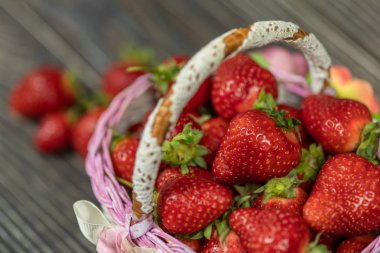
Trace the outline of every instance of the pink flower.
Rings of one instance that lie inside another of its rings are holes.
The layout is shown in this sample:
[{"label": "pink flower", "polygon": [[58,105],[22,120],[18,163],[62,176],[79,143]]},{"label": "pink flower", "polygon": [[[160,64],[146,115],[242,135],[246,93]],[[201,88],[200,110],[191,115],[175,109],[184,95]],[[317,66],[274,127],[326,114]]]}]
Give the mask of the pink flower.
[{"label": "pink flower", "polygon": [[337,97],[343,98],[347,98],[355,100],[361,102],[367,106],[371,112],[375,114],[379,113],[379,105],[374,93],[373,89],[370,83],[364,80],[353,78],[350,71],[344,66],[335,65],[331,67],[330,72],[330,82],[331,86],[335,89]]}]

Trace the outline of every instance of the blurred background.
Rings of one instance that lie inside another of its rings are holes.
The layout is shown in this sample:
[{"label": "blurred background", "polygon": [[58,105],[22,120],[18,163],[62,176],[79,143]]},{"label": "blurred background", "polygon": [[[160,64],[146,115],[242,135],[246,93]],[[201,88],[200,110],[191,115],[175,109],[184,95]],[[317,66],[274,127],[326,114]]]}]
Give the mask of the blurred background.
[{"label": "blurred background", "polygon": [[43,156],[33,149],[32,136],[36,125],[32,122],[11,117],[7,108],[8,95],[12,87],[26,71],[41,64],[52,63],[70,70],[78,75],[85,85],[91,89],[97,89],[101,83],[101,76],[105,69],[120,56],[120,50],[127,42],[152,48],[160,59],[176,54],[193,54],[208,41],[230,29],[261,20],[282,20],[295,22],[306,30],[316,34],[332,57],[334,63],[348,66],[355,76],[369,81],[380,94],[380,52],[378,48],[380,44],[380,0],[314,0],[306,1],[290,0],[286,1],[280,0],[265,1],[243,0],[236,1],[218,0],[207,1],[201,0],[156,0],[0,0],[0,221],[0,252],[95,252],[94,247],[83,238],[79,231],[72,209],[73,202],[80,199],[95,201],[81,158],[71,153],[65,153],[58,156]]}]

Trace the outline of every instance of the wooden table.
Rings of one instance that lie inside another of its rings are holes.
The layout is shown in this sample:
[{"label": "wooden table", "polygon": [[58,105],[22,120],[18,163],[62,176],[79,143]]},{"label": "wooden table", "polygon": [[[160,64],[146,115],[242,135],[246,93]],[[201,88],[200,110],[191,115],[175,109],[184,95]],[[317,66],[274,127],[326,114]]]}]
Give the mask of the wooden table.
[{"label": "wooden table", "polygon": [[79,73],[83,80],[90,88],[95,89],[100,85],[100,75],[107,65],[117,58],[119,49],[126,41],[149,46],[156,50],[161,57],[177,54],[192,54],[211,39],[231,28],[243,26],[255,21],[276,19],[292,21],[297,23],[307,30],[314,32],[323,43],[332,56],[334,63],[339,63],[349,66],[356,76],[369,80],[374,86],[377,92],[380,92],[380,49],[380,1],[372,0],[355,0],[265,1],[241,0],[235,1],[195,0],[162,0],[158,1],[138,0],[0,0],[0,195],[0,252],[95,252],[95,248],[80,235],[72,209],[72,204],[75,200],[84,199],[95,201],[80,158],[72,154],[66,154],[58,156],[42,156],[33,149],[32,136],[36,124],[29,121],[16,119],[10,116],[7,110],[7,99],[9,91],[22,74],[29,69],[43,63],[57,63]]}]

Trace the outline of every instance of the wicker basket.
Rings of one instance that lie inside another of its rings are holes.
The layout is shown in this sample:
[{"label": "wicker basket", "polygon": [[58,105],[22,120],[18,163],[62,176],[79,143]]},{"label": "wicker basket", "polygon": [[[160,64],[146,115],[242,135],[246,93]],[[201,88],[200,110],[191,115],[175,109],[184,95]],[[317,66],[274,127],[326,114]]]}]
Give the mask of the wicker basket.
[{"label": "wicker basket", "polygon": [[[112,137],[112,128],[122,130],[141,120],[146,111],[153,107],[153,100],[150,83],[147,75],[141,77],[116,97],[98,122],[97,128],[89,144],[86,162],[86,170],[91,179],[92,188],[98,201],[105,207],[117,226],[122,228],[128,241],[143,248],[152,248],[159,252],[194,253],[191,249],[170,235],[164,232],[158,225],[154,224],[151,215],[153,208],[152,199],[154,187],[161,159],[161,146],[168,132],[177,120],[183,108],[197,90],[201,82],[216,69],[223,60],[245,50],[266,45],[273,42],[284,42],[297,48],[304,54],[308,62],[312,79],[311,92],[316,93],[323,92],[327,87],[329,75],[330,59],[322,44],[317,40],[315,36],[304,31],[294,24],[280,21],[256,22],[248,27],[231,30],[212,41],[199,51],[184,67],[178,75],[177,80],[172,89],[164,98],[159,101],[150,116],[143,132],[137,153],[133,178],[133,187],[132,200],[129,196],[125,188],[118,183],[115,177],[109,149]],[[379,239],[367,247],[363,252],[379,252],[374,249],[380,250]],[[81,225],[82,232],[89,228],[84,225]],[[95,244],[97,238],[92,238]],[[143,252],[136,249],[135,252]]]}]

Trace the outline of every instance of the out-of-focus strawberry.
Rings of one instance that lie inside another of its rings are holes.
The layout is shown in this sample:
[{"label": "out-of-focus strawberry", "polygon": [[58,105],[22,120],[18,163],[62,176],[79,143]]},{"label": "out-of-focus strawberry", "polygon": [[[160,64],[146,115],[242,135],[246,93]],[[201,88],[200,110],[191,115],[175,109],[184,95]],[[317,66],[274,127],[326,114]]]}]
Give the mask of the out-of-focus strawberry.
[{"label": "out-of-focus strawberry", "polygon": [[105,93],[111,97],[115,96],[121,91],[133,83],[137,78],[145,73],[145,72],[141,70],[133,71],[128,71],[128,68],[138,65],[137,63],[123,62],[116,62],[111,65],[106,71],[103,76],[102,85],[102,89]]},{"label": "out-of-focus strawberry", "polygon": [[74,103],[76,98],[76,94],[79,88],[78,84],[72,75],[54,66],[43,66],[32,70],[21,79],[10,95],[9,105],[11,111],[23,116],[33,118],[39,118],[49,113],[59,111],[65,109]]},{"label": "out-of-focus strawberry", "polygon": [[71,137],[73,146],[76,152],[84,158],[86,157],[87,153],[87,149],[88,143],[92,135],[95,130],[97,122],[99,118],[104,111],[104,109],[102,108],[96,108],[91,110],[83,115],[82,116],[74,126],[72,131],[72,135]]},{"label": "out-of-focus strawberry", "polygon": [[227,234],[227,235],[225,239],[223,239],[218,236],[215,237],[210,239],[202,248],[202,249],[201,253],[243,253],[245,252],[242,248],[241,244],[240,239],[236,234],[235,232],[231,231]]},{"label": "out-of-focus strawberry", "polygon": [[186,245],[194,251],[196,252],[200,252],[201,246],[201,240],[199,239],[190,239],[176,238],[180,241]]},{"label": "out-of-focus strawberry", "polygon": [[62,112],[56,112],[54,113],[48,114],[42,118],[35,133],[34,139],[35,145],[40,152],[48,153],[52,153],[61,151],[69,147],[71,138],[71,134],[72,120],[70,120],[67,114]]},{"label": "out-of-focus strawberry", "polygon": [[236,114],[252,109],[255,102],[261,89],[264,89],[266,93],[271,93],[276,99],[278,94],[277,86],[277,82],[273,75],[267,70],[261,67],[249,57],[243,54],[239,54],[222,63],[214,74],[211,93],[211,99],[214,107],[218,114],[224,118],[229,119],[233,118]]}]

